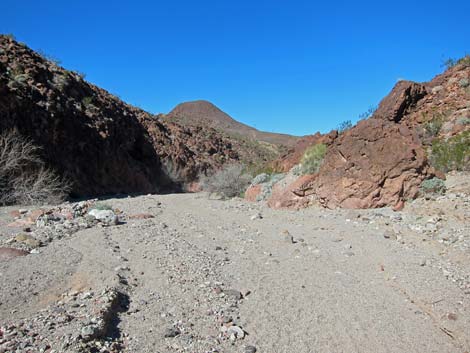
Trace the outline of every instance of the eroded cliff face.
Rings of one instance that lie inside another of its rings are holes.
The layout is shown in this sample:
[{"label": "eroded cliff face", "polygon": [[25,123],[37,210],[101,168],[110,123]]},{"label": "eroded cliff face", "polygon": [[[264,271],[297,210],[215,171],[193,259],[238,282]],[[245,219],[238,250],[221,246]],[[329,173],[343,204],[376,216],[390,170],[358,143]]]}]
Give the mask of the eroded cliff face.
[{"label": "eroded cliff face", "polygon": [[185,128],[173,123],[165,123],[143,110],[128,105],[106,91],[85,81],[79,73],[66,70],[6,36],[0,36],[0,131],[16,129],[42,147],[42,156],[47,163],[72,182],[74,196],[84,196],[122,193],[142,193],[180,190],[196,179],[198,175],[229,161],[236,161],[239,155],[231,149],[231,143],[210,129]]}]

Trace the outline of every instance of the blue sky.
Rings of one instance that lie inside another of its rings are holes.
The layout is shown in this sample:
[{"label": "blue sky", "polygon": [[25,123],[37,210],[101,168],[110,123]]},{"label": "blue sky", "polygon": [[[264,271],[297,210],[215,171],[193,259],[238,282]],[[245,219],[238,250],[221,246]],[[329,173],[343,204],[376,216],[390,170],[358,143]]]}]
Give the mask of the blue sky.
[{"label": "blue sky", "polygon": [[391,89],[398,79],[426,81],[442,71],[441,62],[448,57],[460,57],[470,52],[470,1],[362,1],[348,2],[336,1],[322,2],[291,0],[250,1],[246,0],[154,1],[92,1],[24,0],[20,1],[2,1],[0,5],[0,33],[14,33],[17,39],[60,60],[65,68],[84,72],[88,80],[119,96],[124,100],[154,113],[167,112],[180,102],[199,99],[209,100],[236,119],[259,129],[301,135],[330,130],[345,120],[357,121],[357,116],[379,102]]}]

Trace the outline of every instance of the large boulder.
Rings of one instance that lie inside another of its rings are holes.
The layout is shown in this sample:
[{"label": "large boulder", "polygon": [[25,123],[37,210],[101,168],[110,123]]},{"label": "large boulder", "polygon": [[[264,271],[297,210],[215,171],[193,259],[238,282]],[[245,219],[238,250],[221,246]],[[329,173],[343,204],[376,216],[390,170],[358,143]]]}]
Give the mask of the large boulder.
[{"label": "large boulder", "polygon": [[313,190],[319,201],[328,207],[361,208],[371,208],[387,206],[394,206],[404,200],[416,197],[422,180],[434,176],[434,171],[428,164],[425,153],[416,135],[408,127],[390,121],[375,119],[362,121],[356,126],[342,135],[329,148],[322,166],[318,175],[308,187]]}]

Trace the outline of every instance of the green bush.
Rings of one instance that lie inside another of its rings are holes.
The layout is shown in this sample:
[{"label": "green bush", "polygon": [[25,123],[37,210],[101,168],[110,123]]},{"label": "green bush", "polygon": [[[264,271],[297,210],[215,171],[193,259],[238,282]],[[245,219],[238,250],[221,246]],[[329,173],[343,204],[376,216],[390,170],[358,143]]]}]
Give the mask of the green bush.
[{"label": "green bush", "polygon": [[433,117],[423,125],[426,132],[427,136],[432,137],[436,137],[439,133],[441,130],[444,121],[445,115],[443,114],[433,114]]},{"label": "green bush", "polygon": [[438,178],[431,178],[433,179],[428,179],[423,181],[420,187],[420,194],[424,196],[426,195],[433,194],[444,194],[446,190],[446,187],[444,181]]},{"label": "green bush", "polygon": [[470,131],[467,131],[446,140],[438,140],[433,142],[429,158],[432,165],[436,168],[444,172],[452,170],[470,170]]},{"label": "green bush", "polygon": [[313,174],[318,172],[321,166],[327,149],[325,144],[317,144],[307,149],[302,157],[301,162],[302,174]]}]

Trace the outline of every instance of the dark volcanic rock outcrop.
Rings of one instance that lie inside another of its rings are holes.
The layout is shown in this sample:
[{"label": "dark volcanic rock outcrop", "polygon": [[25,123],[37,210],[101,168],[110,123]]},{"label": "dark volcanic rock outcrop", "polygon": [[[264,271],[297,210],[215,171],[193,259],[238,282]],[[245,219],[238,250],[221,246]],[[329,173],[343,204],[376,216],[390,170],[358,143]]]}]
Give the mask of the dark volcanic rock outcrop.
[{"label": "dark volcanic rock outcrop", "polygon": [[232,151],[230,142],[217,135],[215,131],[202,131],[196,128],[182,127],[176,124],[167,124],[140,109],[128,105],[109,93],[85,81],[80,74],[66,70],[6,36],[0,36],[0,131],[16,129],[42,147],[43,157],[48,164],[72,181],[74,194],[78,196],[138,192],[154,192],[177,189],[196,179],[198,174],[229,160],[236,160],[238,156]]}]

